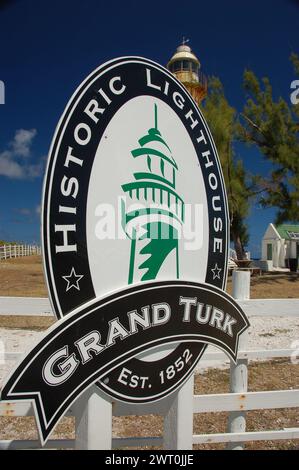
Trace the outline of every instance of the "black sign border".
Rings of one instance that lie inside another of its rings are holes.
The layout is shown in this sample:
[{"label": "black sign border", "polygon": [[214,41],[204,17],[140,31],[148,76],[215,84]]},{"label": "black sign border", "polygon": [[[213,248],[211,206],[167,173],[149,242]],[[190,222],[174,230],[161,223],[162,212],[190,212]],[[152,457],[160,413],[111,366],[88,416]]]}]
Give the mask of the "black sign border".
[{"label": "black sign border", "polygon": [[[61,299],[57,292],[57,282],[52,272],[51,247],[48,239],[51,230],[50,223],[51,197],[53,190],[53,176],[59,161],[58,161],[60,146],[62,139],[67,131],[69,121],[76,112],[76,106],[81,102],[88,92],[91,83],[108,73],[112,68],[116,70],[120,67],[135,64],[146,66],[163,73],[167,80],[172,81],[189,104],[205,131],[208,142],[212,150],[211,157],[215,164],[215,172],[220,181],[223,210],[223,218],[225,225],[222,238],[226,241],[224,245],[224,253],[216,255],[216,260],[222,259],[222,268],[215,281],[212,277],[211,269],[215,266],[215,259],[212,254],[212,237],[210,236],[208,260],[205,282],[223,289],[226,285],[229,236],[228,203],[219,159],[216,148],[208,127],[202,114],[190,95],[178,80],[165,68],[150,60],[132,56],[112,60],[102,65],[86,78],[73,95],[66,108],[58,124],[50,151],[43,193],[42,230],[42,238],[45,275],[54,313],[58,319],[95,298],[89,266],[85,266],[86,277],[89,281],[84,290],[86,297],[83,301],[74,305],[69,309],[64,310],[61,305]],[[209,225],[211,231],[211,200],[208,196],[208,187],[207,178],[205,174],[203,162],[199,158],[209,209]],[[190,129],[184,122],[182,118],[184,113],[179,114],[178,110],[172,107],[184,125],[194,146],[198,159],[200,154],[199,146],[195,144],[195,139]],[[162,99],[169,105],[169,101],[161,93],[157,94],[154,89],[150,94],[150,89],[144,86],[148,95]],[[198,346],[196,363],[203,353],[206,345]],[[118,394],[107,390],[103,382],[98,385],[112,396],[119,399]],[[102,125],[99,141],[114,114],[112,114],[105,125]],[[82,206],[86,208],[87,194],[86,189],[86,199]],[[86,262],[88,263],[87,249],[86,251]],[[86,230],[86,218],[83,225]],[[88,180],[92,169],[91,164]],[[85,233],[85,248],[86,246],[86,232]],[[72,295],[72,300],[76,297]],[[130,97],[125,102],[132,98]],[[133,96],[140,96],[139,94]]]}]

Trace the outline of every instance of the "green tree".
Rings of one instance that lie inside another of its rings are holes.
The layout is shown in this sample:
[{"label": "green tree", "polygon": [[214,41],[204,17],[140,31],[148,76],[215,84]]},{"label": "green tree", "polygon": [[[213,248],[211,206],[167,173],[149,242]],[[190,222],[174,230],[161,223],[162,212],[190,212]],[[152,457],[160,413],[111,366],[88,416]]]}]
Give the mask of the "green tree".
[{"label": "green tree", "polygon": [[237,113],[235,109],[230,106],[225,96],[223,86],[220,80],[214,76],[209,79],[209,93],[202,106],[202,110],[211,130],[218,151],[222,166],[227,191],[230,219],[230,227],[231,239],[234,243],[238,259],[244,259],[245,255],[244,247],[247,245],[249,237],[247,227],[245,221],[249,211],[249,202],[250,192],[242,160],[236,158],[233,144],[236,133]]},{"label": "green tree", "polygon": [[[290,104],[280,97],[275,100],[269,78],[264,78],[260,81],[256,76],[253,71],[245,70],[244,75],[244,87],[246,94],[246,102],[242,114],[242,121],[238,128],[238,135],[241,140],[257,147],[266,160],[272,163],[271,175],[267,178],[258,177],[256,181],[259,187],[259,202],[265,207],[278,207],[276,223],[287,221],[299,222],[299,127],[298,123],[299,111],[299,106]],[[291,57],[295,72],[299,79],[299,57],[293,53]]]}]

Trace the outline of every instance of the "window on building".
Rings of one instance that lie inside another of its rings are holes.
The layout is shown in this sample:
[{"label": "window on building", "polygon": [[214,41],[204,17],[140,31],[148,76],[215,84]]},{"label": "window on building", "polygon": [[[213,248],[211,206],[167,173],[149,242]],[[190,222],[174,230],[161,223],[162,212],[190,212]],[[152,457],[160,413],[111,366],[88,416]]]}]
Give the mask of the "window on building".
[{"label": "window on building", "polygon": [[183,60],[182,63],[182,67],[184,71],[189,71],[190,69],[190,62],[186,60]]},{"label": "window on building", "polygon": [[267,260],[271,260],[273,259],[273,255],[272,251],[273,249],[272,244],[267,244]]},{"label": "window on building", "polygon": [[198,65],[194,62],[192,62],[192,72],[197,73],[198,73],[198,69],[199,69]]},{"label": "window on building", "polygon": [[177,61],[173,63],[173,72],[176,72],[181,70],[181,62],[179,61]]}]

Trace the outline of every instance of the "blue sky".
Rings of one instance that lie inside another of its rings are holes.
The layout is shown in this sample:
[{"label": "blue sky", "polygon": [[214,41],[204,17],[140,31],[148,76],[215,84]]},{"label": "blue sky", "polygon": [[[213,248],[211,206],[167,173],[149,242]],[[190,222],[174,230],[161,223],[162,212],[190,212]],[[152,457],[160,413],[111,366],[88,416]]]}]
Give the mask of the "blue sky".
[{"label": "blue sky", "polygon": [[[242,77],[244,68],[252,68],[258,76],[269,76],[275,95],[289,99],[291,81],[295,79],[289,59],[291,51],[299,52],[299,0],[253,0],[244,3],[239,0],[195,1],[120,1],[105,2],[93,0],[54,0],[50,2],[34,0],[0,1],[0,79],[6,84],[6,102],[0,108],[0,239],[15,240],[27,242],[40,241],[39,211],[44,167],[52,136],[59,118],[70,96],[82,80],[96,67],[107,60],[124,55],[139,55],[150,58],[162,64],[166,64],[184,35],[190,39],[190,44],[202,63],[202,69],[206,74],[219,76],[224,85],[227,97],[232,105],[241,110],[244,100],[242,88]],[[260,239],[268,223],[274,220],[275,209],[264,210],[254,207],[248,220],[250,228],[250,241],[249,248],[255,256],[259,255]],[[268,166],[255,150],[239,146],[238,150],[249,172],[268,172]]]}]

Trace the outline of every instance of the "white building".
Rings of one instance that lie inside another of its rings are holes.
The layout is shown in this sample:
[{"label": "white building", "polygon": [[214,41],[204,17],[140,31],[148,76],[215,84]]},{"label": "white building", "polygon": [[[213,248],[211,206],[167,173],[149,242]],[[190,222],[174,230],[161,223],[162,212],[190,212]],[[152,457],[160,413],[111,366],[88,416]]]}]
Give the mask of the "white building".
[{"label": "white building", "polygon": [[262,260],[267,261],[270,266],[272,264],[273,268],[283,268],[290,267],[290,259],[299,259],[299,225],[289,225],[285,224],[277,225],[270,223],[266,231],[262,240]]}]

